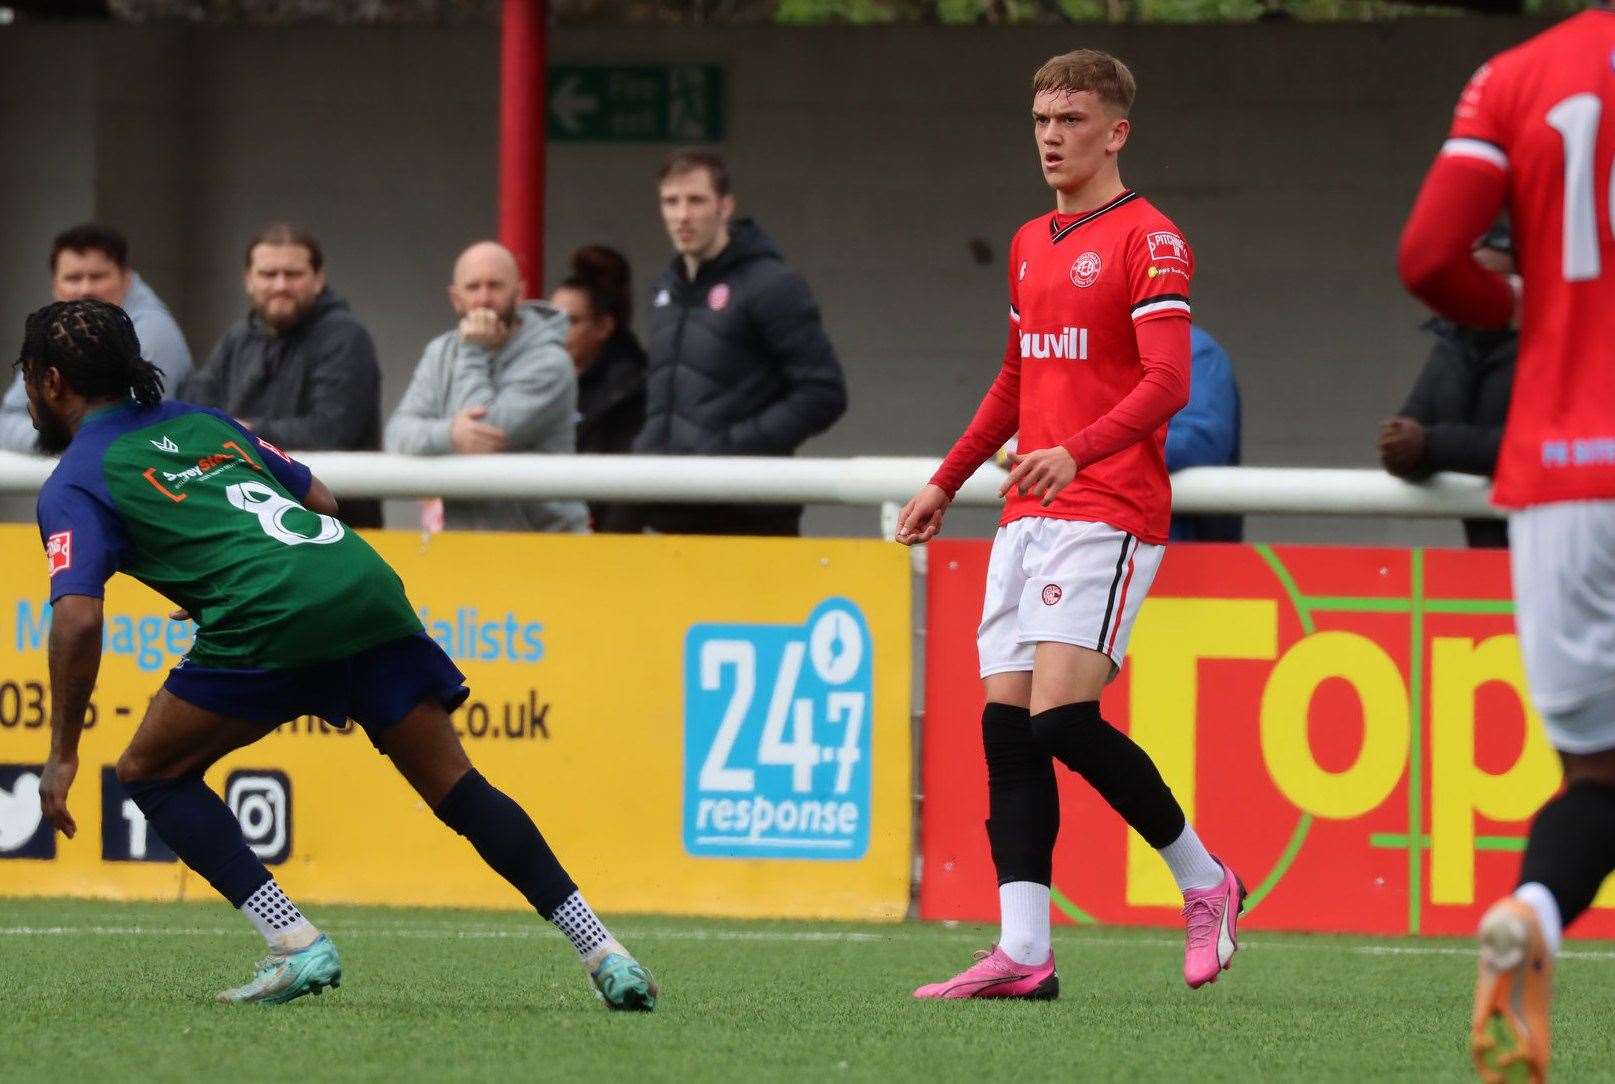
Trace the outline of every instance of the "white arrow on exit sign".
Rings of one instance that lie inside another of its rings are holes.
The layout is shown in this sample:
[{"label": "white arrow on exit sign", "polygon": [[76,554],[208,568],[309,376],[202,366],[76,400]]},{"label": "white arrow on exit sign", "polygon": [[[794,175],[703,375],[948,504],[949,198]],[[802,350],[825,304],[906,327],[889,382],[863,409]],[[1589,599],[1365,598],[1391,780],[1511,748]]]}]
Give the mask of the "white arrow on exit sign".
[{"label": "white arrow on exit sign", "polygon": [[581,78],[574,76],[562,81],[550,98],[550,108],[553,115],[567,131],[574,133],[581,131],[583,117],[598,111],[600,104],[598,97],[581,93]]}]

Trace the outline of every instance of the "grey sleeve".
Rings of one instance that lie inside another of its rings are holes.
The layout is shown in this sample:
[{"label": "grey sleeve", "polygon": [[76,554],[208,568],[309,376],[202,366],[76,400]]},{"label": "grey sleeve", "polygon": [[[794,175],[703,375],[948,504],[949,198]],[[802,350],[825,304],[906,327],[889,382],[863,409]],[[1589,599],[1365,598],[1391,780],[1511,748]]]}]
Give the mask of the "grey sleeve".
[{"label": "grey sleeve", "polygon": [[450,437],[452,417],[446,415],[441,393],[444,352],[435,341],[427,347],[400,402],[386,424],[383,442],[385,451],[400,454],[429,455],[448,454],[452,449]]},{"label": "grey sleeve", "polygon": [[374,345],[367,331],[355,322],[338,325],[318,341],[309,343],[310,412],[294,417],[245,419],[260,436],[289,450],[354,450],[363,436],[367,417],[379,406],[380,376]]},{"label": "grey sleeve", "polygon": [[187,344],[178,326],[166,312],[156,312],[142,318],[135,326],[145,358],[158,367],[164,374],[164,398],[175,399],[192,371],[192,357]]},{"label": "grey sleeve", "polygon": [[[489,409],[484,421],[503,430],[512,449],[525,450],[543,448],[553,450],[559,443],[575,451],[576,376],[570,357],[560,343],[542,343],[510,360],[503,369],[496,385],[491,374],[491,357],[484,349],[462,345],[457,362],[458,372],[464,379],[466,406],[485,405]],[[570,440],[562,440],[562,429]]]},{"label": "grey sleeve", "polygon": [[785,381],[785,393],[756,415],[733,426],[727,440],[735,449],[766,454],[790,454],[805,440],[829,428],[846,410],[847,398],[842,368],[822,325],[820,311],[805,281],[798,275],[787,270],[769,280],[751,306],[764,344]]},{"label": "grey sleeve", "polygon": [[28,411],[26,394],[22,374],[18,372],[0,404],[0,449],[16,452],[31,453],[38,451],[35,443],[37,434]]}]

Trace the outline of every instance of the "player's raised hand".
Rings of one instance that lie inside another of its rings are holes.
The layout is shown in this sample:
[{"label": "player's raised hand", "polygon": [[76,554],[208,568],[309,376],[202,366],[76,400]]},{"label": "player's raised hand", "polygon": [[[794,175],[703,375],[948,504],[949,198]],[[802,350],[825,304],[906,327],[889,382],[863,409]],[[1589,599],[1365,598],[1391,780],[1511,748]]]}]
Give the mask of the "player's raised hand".
[{"label": "player's raised hand", "polygon": [[895,535],[896,541],[909,546],[925,543],[934,538],[941,528],[944,516],[951,499],[944,490],[933,484],[928,484],[907,502],[899,513]]},{"label": "player's raised hand", "polygon": [[1024,454],[1011,453],[1012,470],[1000,489],[1000,496],[1006,496],[1013,487],[1022,495],[1031,495],[1038,498],[1043,507],[1049,506],[1061,490],[1075,479],[1078,469],[1075,461],[1065,447],[1057,446]]},{"label": "player's raised hand", "polygon": [[455,451],[462,454],[486,454],[502,452],[506,449],[506,435],[503,429],[480,420],[488,414],[488,408],[483,406],[469,407],[455,415],[452,421],[450,433],[451,444]]},{"label": "player's raised hand", "polygon": [[67,808],[67,797],[78,768],[78,757],[59,757],[53,753],[48,757],[43,769],[39,786],[39,799],[43,813],[53,826],[71,840],[76,834],[76,823]]}]

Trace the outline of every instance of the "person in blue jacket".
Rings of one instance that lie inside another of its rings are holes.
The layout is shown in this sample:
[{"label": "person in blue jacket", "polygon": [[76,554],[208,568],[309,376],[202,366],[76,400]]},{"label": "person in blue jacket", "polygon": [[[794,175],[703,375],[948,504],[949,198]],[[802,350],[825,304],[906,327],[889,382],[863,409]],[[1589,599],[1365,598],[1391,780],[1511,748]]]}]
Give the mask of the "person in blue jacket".
[{"label": "person in blue jacket", "polygon": [[[1238,465],[1241,459],[1241,399],[1230,359],[1223,347],[1198,325],[1191,328],[1192,366],[1190,401],[1169,422],[1165,451],[1167,471],[1174,473],[1186,467]],[[1243,538],[1243,518],[1237,515],[1173,514],[1168,537],[1173,541],[1239,542]]]}]

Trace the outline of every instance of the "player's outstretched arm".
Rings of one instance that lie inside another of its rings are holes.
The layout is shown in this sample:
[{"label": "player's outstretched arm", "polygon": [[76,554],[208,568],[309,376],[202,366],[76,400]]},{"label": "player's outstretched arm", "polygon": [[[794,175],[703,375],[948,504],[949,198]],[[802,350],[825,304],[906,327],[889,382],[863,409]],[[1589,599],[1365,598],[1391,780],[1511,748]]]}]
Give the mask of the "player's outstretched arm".
[{"label": "player's outstretched arm", "polygon": [[43,812],[55,828],[71,839],[76,833],[76,823],[67,808],[67,797],[78,768],[78,744],[99,668],[102,647],[103,599],[81,595],[64,595],[53,603],[49,648],[49,668],[51,688],[51,745],[40,783],[40,799]]}]

